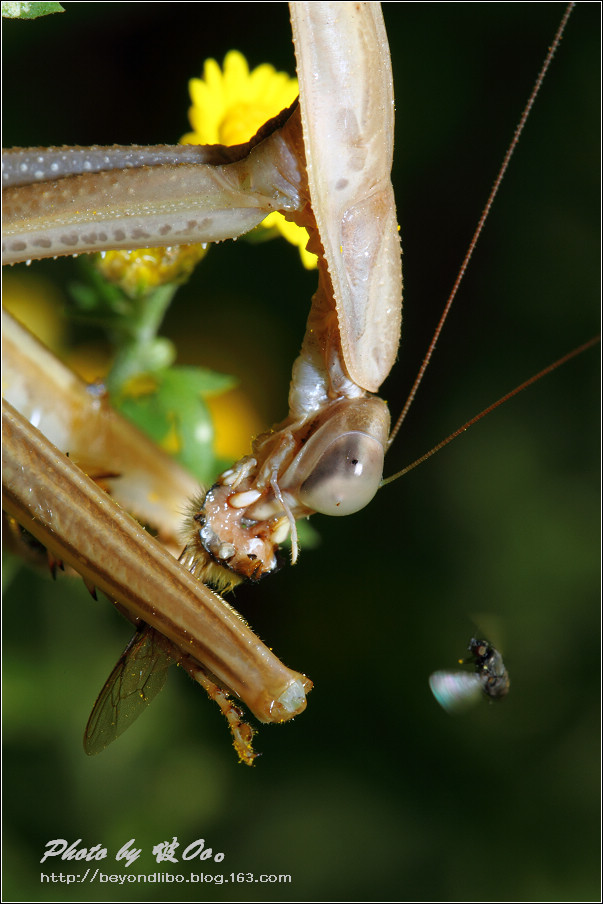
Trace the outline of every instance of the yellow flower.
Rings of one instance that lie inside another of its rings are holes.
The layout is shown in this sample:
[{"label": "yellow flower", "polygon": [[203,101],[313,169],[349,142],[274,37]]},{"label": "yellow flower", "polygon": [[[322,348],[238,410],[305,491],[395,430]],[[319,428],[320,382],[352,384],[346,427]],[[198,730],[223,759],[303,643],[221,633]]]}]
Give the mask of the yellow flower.
[{"label": "yellow flower", "polygon": [[[233,145],[247,142],[265,122],[293,103],[298,93],[297,81],[289,77],[286,73],[278,72],[269,64],[262,64],[250,72],[246,59],[240,52],[232,50],[226,55],[222,70],[214,59],[207,60],[204,65],[203,78],[190,79],[189,87],[192,103],[189,113],[189,120],[194,131],[183,136],[181,144],[216,144]],[[273,213],[266,218],[259,228],[276,229],[290,242],[298,247],[304,266],[309,269],[316,266],[317,257],[304,249],[309,238],[306,230],[287,221],[281,214]]]},{"label": "yellow flower", "polygon": [[152,248],[127,251],[122,250],[108,251],[97,256],[96,265],[106,279],[119,285],[125,293],[133,297],[144,296],[157,287],[172,282],[186,282],[197,263],[205,256],[207,244],[191,244],[164,248]]}]

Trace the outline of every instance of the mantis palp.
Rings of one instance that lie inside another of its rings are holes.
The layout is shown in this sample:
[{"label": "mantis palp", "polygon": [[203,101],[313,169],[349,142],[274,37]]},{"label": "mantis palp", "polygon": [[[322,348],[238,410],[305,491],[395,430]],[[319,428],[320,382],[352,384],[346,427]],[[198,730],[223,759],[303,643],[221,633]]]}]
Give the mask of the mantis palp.
[{"label": "mantis palp", "polygon": [[[402,146],[403,146],[405,142],[404,139],[400,139],[402,140],[398,143]],[[398,104],[400,104],[400,101],[398,101]],[[407,253],[408,255],[408,250]],[[391,394],[390,397],[391,399]]]}]

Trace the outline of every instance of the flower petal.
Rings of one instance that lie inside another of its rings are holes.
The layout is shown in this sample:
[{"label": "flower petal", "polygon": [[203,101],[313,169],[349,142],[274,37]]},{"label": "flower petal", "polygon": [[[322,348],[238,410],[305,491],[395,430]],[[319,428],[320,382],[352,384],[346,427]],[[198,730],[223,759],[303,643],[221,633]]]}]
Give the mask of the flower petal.
[{"label": "flower petal", "polygon": [[[277,72],[271,64],[263,63],[250,72],[246,58],[238,50],[231,50],[225,56],[222,69],[214,59],[205,60],[202,78],[190,79],[189,88],[192,104],[189,113],[189,119],[193,131],[183,136],[180,142],[188,144],[201,144],[220,143],[230,145],[247,142],[266,121],[290,106],[298,95],[298,82],[283,72]],[[304,267],[316,267],[317,257],[304,249],[309,239],[307,231],[285,220],[282,215],[275,213],[268,216],[258,228],[267,230],[276,228],[291,243],[298,246]]]}]

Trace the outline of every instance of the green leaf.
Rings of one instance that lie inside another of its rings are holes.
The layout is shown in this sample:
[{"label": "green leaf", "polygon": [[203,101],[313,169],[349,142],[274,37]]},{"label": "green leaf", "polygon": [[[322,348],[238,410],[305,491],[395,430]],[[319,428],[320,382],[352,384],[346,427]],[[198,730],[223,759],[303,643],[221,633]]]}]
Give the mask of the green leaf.
[{"label": "green leaf", "polygon": [[3,18],[24,19],[33,19],[55,13],[61,13],[65,11],[59,2],[1,2],[1,12]]},{"label": "green leaf", "polygon": [[202,367],[184,366],[172,367],[165,377],[173,384],[175,392],[181,392],[191,394],[199,394],[204,398],[225,392],[235,387],[238,381],[233,376],[216,372]]},{"label": "green leaf", "polygon": [[230,389],[236,382],[234,378],[204,369],[192,367],[173,367],[152,375],[153,388],[141,395],[123,395],[113,401],[120,411],[156,442],[167,453],[172,455],[202,483],[207,484],[213,480],[218,470],[213,448],[214,432],[210,414],[203,398]]}]

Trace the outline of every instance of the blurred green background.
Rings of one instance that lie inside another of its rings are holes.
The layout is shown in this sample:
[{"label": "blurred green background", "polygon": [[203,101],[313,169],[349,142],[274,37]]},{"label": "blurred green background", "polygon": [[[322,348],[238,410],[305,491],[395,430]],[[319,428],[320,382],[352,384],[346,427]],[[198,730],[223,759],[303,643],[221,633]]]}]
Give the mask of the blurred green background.
[{"label": "blurred green background", "polygon": [[[79,581],[46,578],[11,564],[4,609],[4,900],[475,900],[514,900],[599,900],[599,669],[598,350],[565,367],[500,410],[402,482],[383,490],[367,510],[346,519],[314,518],[323,543],[274,577],[237,591],[234,603],[281,658],[316,682],[305,713],[291,724],[261,728],[256,745],[263,755],[252,770],[237,764],[223,719],[197,688],[176,670],[147,715],[97,759],[84,756],[80,740],[92,703],[127,640],[131,629],[104,600],[93,601]],[[579,3],[413,411],[386,465],[388,474],[409,462],[487,404],[595,332],[599,318],[599,5]],[[394,180],[404,253],[405,305],[400,360],[382,390],[394,413],[401,407],[538,67],[563,12],[563,4],[386,4],[385,13],[394,66],[397,118]],[[254,66],[266,60],[293,73],[294,63],[285,3],[66,3],[66,14],[30,23],[10,22],[4,26],[4,143],[10,146],[174,142],[187,128],[187,78],[199,74],[204,59],[238,47]],[[302,271],[296,250],[277,240],[257,247],[240,241],[214,247],[172,307],[166,329],[179,346],[179,363],[198,363],[238,375],[263,424],[284,417],[290,368],[300,344],[316,275]],[[144,853],[130,872],[202,872],[291,874],[291,884],[70,886],[40,884],[40,870],[75,872],[75,863],[40,862],[46,841],[57,838],[108,847],[111,857],[97,864],[107,872],[127,873],[111,856],[132,837]],[[435,668],[453,667],[475,629],[488,635],[503,651],[513,686],[506,701],[450,719],[430,696],[426,678]],[[223,863],[156,864],[150,849],[176,835],[183,848],[198,837],[226,856]],[[22,278],[47,278],[65,298],[77,261],[34,263]]]}]

